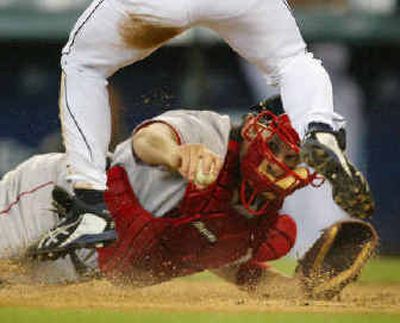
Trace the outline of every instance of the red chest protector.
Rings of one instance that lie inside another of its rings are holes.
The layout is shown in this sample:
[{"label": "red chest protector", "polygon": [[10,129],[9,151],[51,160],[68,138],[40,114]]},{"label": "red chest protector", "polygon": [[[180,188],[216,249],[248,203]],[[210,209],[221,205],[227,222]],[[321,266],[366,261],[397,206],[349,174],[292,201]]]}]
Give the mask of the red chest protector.
[{"label": "red chest protector", "polygon": [[105,195],[107,205],[115,221],[118,235],[118,241],[109,247],[98,249],[100,270],[108,275],[122,277],[134,280],[140,279],[140,273],[147,272],[157,282],[203,270],[209,268],[218,267],[248,255],[250,250],[255,247],[254,240],[265,237],[267,230],[276,219],[276,210],[267,217],[259,217],[252,219],[247,219],[232,209],[231,204],[233,190],[238,187],[239,175],[239,143],[235,141],[230,141],[224,165],[215,183],[203,190],[198,190],[193,184],[189,184],[182,201],[177,208],[168,213],[167,217],[155,218],[140,205],[131,187],[125,170],[118,166],[112,167],[108,172],[108,190]]}]

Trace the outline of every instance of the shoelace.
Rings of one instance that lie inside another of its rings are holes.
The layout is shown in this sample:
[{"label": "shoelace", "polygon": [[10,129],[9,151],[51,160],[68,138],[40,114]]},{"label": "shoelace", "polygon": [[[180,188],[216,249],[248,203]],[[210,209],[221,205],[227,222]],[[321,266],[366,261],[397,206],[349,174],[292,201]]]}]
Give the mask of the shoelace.
[{"label": "shoelace", "polygon": [[70,224],[64,225],[62,225],[63,222],[67,222],[65,217],[64,219],[62,219],[59,226],[49,232],[46,238],[43,242],[39,247],[46,246],[46,247],[54,243],[56,244],[60,242],[58,236],[62,234],[65,235],[70,235],[69,229],[79,223],[80,219],[80,218]]}]

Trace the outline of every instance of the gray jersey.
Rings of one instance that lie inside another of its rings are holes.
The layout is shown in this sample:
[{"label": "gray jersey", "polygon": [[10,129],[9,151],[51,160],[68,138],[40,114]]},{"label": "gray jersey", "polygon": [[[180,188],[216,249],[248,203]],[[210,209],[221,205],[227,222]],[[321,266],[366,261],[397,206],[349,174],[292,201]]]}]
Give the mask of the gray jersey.
[{"label": "gray jersey", "polygon": [[[175,207],[183,197],[188,182],[176,173],[172,173],[163,167],[150,166],[143,163],[132,153],[131,142],[130,139],[118,145],[113,158],[113,165],[118,164],[124,166],[128,174],[130,183],[142,206],[154,215],[159,217]],[[174,129],[182,144],[203,144],[209,149],[222,158],[226,155],[231,127],[230,118],[226,115],[222,115],[209,111],[174,110],[165,113],[138,126],[138,129],[148,122],[160,121],[168,124]]]}]

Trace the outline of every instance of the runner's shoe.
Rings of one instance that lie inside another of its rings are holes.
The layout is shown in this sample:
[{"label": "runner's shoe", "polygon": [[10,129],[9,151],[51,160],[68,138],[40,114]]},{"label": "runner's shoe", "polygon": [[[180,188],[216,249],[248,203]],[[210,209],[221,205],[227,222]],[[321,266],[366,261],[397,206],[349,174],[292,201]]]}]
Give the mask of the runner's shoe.
[{"label": "runner's shoe", "polygon": [[54,260],[67,254],[77,249],[86,248],[99,248],[109,244],[115,241],[117,237],[113,220],[105,205],[102,191],[90,190],[75,190],[75,196],[71,197],[64,191],[56,186],[53,193],[54,204],[61,220],[55,227],[42,237],[36,245],[30,248],[28,252],[29,256],[43,260]]},{"label": "runner's shoe", "polygon": [[345,135],[344,130],[334,131],[329,125],[322,123],[311,123],[303,140],[300,155],[302,160],[307,164],[312,167],[329,181],[332,187],[332,194],[335,202],[339,206],[351,216],[359,218],[367,218],[371,216],[374,211],[374,202],[373,197],[366,180],[359,170],[353,165],[349,161],[345,153]]}]

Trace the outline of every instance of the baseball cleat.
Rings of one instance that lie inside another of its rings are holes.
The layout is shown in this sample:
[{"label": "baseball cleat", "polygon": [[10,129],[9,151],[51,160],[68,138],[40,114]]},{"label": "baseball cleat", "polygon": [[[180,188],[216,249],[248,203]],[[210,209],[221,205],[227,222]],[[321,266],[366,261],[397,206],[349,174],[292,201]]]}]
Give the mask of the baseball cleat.
[{"label": "baseball cleat", "polygon": [[[42,260],[54,260],[58,258],[63,257],[77,249],[86,248],[96,248],[103,247],[112,243],[117,239],[114,223],[103,201],[101,192],[93,191],[98,197],[101,193],[101,198],[95,201],[99,203],[91,204],[76,196],[71,198],[63,209],[58,205],[57,210],[64,210],[65,214],[60,214],[61,219],[57,226],[44,235],[35,246],[31,247],[28,252],[28,256]],[[91,195],[86,189],[86,198]],[[53,198],[57,199],[57,195],[53,194]],[[61,201],[55,200],[55,205]]]},{"label": "baseball cleat", "polygon": [[300,154],[302,160],[307,164],[312,167],[329,181],[332,187],[332,194],[335,202],[339,206],[351,216],[359,218],[367,218],[371,216],[374,211],[374,202],[373,197],[366,180],[359,170],[353,165],[349,161],[344,151],[345,147],[345,141],[344,132],[334,132],[330,126],[322,123],[311,123],[303,141]]}]

